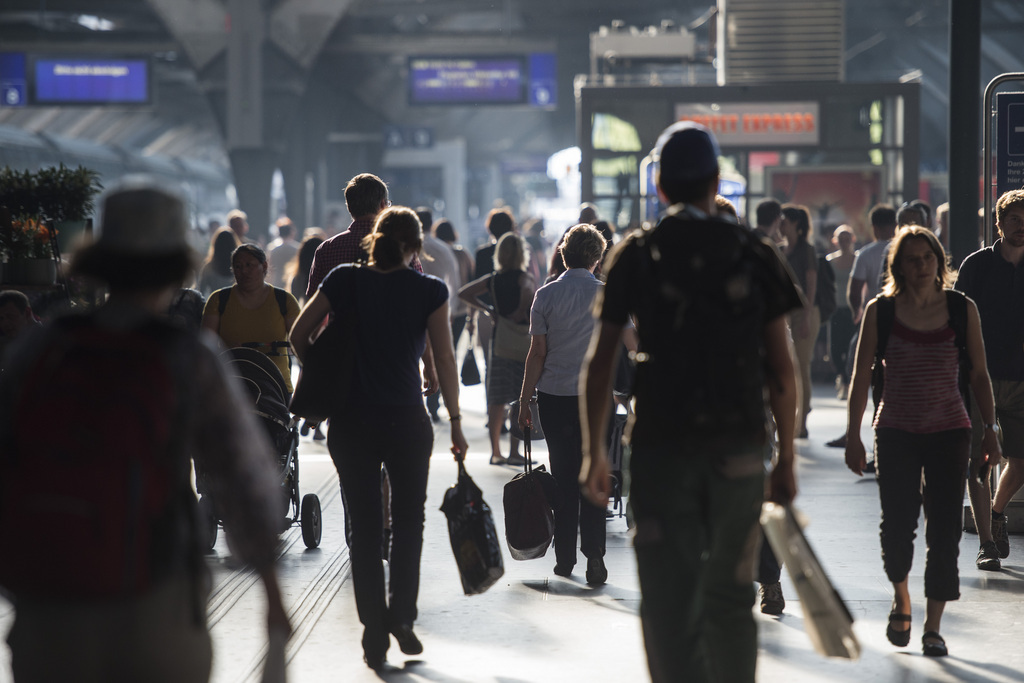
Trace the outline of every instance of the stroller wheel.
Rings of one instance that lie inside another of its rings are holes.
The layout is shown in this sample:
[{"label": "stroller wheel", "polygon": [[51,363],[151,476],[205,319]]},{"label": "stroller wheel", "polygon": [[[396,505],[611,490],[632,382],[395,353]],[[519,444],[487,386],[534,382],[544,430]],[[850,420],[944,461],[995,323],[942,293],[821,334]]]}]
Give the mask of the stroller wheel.
[{"label": "stroller wheel", "polygon": [[204,536],[202,539],[203,547],[208,550],[213,550],[218,536],[218,522],[211,499],[207,496],[202,496],[199,500],[200,518],[201,528]]},{"label": "stroller wheel", "polygon": [[322,526],[321,506],[317,494],[307,494],[302,498],[301,511],[301,523],[302,537],[307,548],[317,548],[321,542]]}]

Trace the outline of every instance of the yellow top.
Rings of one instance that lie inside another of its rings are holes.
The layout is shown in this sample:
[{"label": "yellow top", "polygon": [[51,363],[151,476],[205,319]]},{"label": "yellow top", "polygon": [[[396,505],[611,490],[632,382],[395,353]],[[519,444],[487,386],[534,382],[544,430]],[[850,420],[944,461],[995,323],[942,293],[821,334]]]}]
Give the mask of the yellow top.
[{"label": "yellow top", "polygon": [[[220,318],[219,335],[226,345],[231,348],[255,342],[260,344],[257,349],[270,357],[283,375],[289,393],[293,392],[287,347],[275,348],[271,347],[271,342],[287,342],[288,330],[285,317],[282,317],[275,293],[271,290],[261,306],[255,309],[247,309],[242,306],[233,287],[224,311]],[[292,294],[286,292],[286,317],[292,321],[296,318],[300,309],[297,301]],[[204,311],[204,317],[219,312],[219,290],[211,294],[207,301]]]}]

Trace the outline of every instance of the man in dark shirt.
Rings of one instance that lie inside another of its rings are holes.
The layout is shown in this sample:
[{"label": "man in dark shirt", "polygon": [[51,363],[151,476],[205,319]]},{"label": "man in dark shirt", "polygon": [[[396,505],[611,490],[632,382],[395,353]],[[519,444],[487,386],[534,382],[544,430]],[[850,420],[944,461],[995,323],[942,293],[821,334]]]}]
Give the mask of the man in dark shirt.
[{"label": "man in dark shirt", "polygon": [[769,198],[761,201],[756,208],[756,225],[753,231],[760,236],[768,239],[775,243],[781,242],[782,238],[779,232],[779,227],[782,220],[782,210],[781,205],[777,200]]},{"label": "man in dark shirt", "polygon": [[[802,300],[775,249],[743,227],[713,217],[719,177],[718,146],[709,130],[691,122],[679,122],[663,132],[655,151],[658,193],[670,207],[655,229],[633,232],[613,253],[603,297],[598,304],[599,320],[585,366],[583,492],[596,504],[605,505],[610,488],[605,439],[613,376],[622,331],[632,315],[639,337],[635,420],[631,426],[631,498],[636,524],[635,546],[642,594],[641,619],[652,681],[676,681],[686,675],[698,680],[754,681],[757,649],[753,580],[759,511],[765,494],[763,456],[766,440],[764,390],[767,384],[778,429],[778,460],[770,475],[769,498],[788,504],[796,495],[794,440],[797,384],[785,314],[801,306]],[[702,349],[698,358],[686,350]]]},{"label": "man in dark shirt", "polygon": [[475,267],[474,280],[491,274],[495,271],[494,262],[494,253],[497,242],[504,234],[515,230],[515,221],[511,212],[507,207],[490,210],[486,222],[486,228],[491,237],[490,242],[476,251],[475,256]]},{"label": "man in dark shirt", "polygon": [[1000,559],[1009,555],[1005,508],[1024,483],[1024,262],[1024,190],[1014,190],[1001,195],[996,206],[996,224],[1000,237],[993,245],[969,255],[961,265],[955,287],[975,301],[980,315],[988,368],[992,381],[998,424],[984,424],[976,406],[972,404],[972,463],[981,444],[985,430],[1002,430],[1003,455],[1007,458],[1007,465],[1001,472],[993,501],[989,477],[969,476],[969,496],[980,542],[976,565],[981,570],[998,570],[1001,566]]}]

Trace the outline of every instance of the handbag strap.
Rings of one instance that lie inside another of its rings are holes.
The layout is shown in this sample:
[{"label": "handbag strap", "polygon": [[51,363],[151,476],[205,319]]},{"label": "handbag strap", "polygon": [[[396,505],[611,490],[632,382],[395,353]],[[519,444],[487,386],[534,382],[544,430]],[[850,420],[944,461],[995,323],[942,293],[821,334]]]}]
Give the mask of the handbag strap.
[{"label": "handbag strap", "polygon": [[[531,438],[532,426],[528,429],[524,431],[523,441],[524,459],[524,471],[528,473],[532,472],[532,453]],[[520,410],[522,410],[522,405],[520,405]]]}]

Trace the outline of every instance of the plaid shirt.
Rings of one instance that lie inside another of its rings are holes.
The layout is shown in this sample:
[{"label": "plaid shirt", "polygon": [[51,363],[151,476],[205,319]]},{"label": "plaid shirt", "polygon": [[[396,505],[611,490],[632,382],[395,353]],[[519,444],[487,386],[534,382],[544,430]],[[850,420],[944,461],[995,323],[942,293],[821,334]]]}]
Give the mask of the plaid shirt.
[{"label": "plaid shirt", "polygon": [[[329,272],[338,265],[359,262],[366,263],[367,255],[360,245],[364,237],[371,232],[376,217],[355,219],[347,230],[324,241],[316,250],[308,279],[306,294],[306,301],[311,298]],[[423,272],[418,256],[414,256],[410,266],[419,272]]]}]

